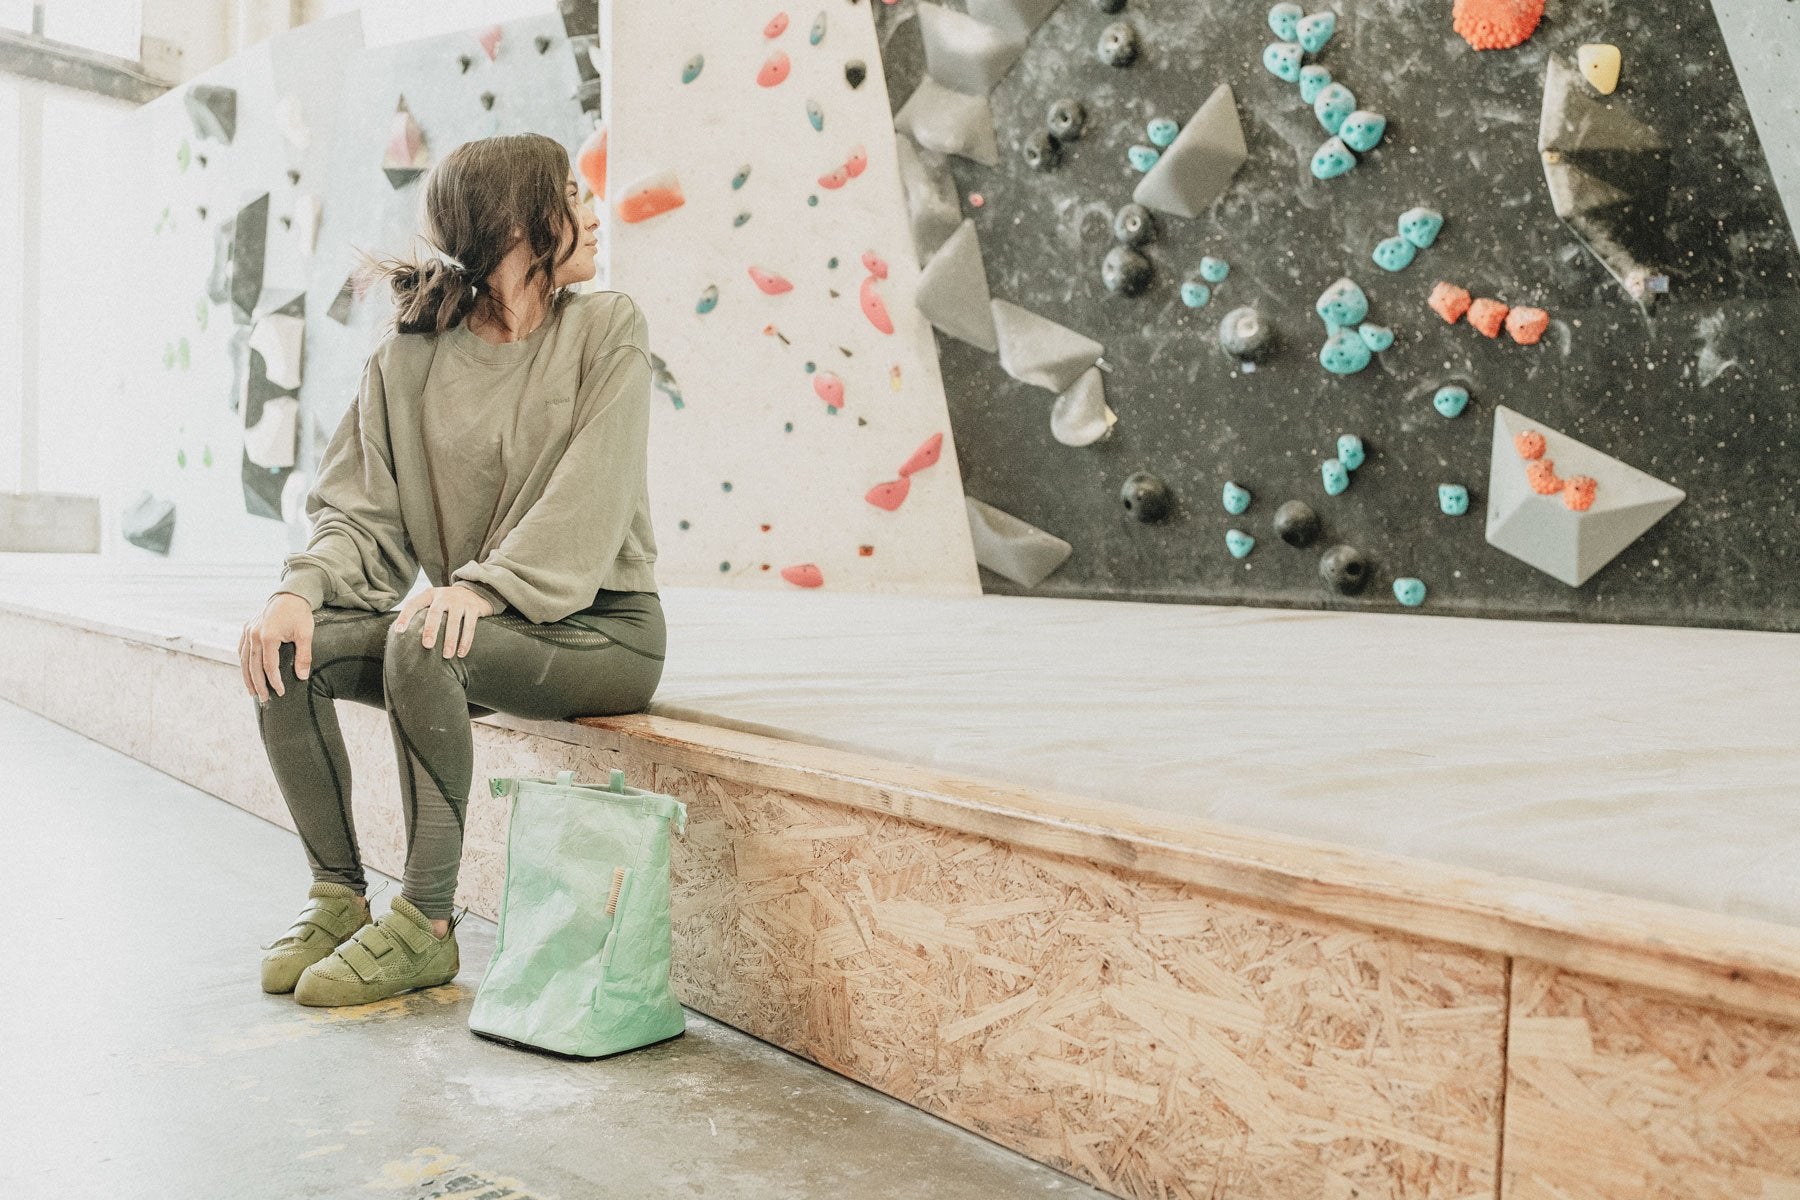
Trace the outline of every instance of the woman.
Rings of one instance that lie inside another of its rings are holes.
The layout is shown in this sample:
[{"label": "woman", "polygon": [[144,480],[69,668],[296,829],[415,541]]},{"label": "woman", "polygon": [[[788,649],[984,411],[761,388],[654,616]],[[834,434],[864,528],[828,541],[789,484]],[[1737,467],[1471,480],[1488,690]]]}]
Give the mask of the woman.
[{"label": "woman", "polygon": [[[314,1006],[364,1003],[454,979],[460,964],[451,912],[472,771],[472,717],[499,710],[538,720],[641,711],[660,682],[665,644],[645,475],[651,376],[645,315],[618,291],[575,295],[567,287],[594,277],[596,215],[582,200],[564,148],[550,138],[525,133],[464,143],[433,169],[425,186],[425,238],[455,263],[374,262],[396,298],[395,327],[368,358],[359,393],[328,444],[305,509],[314,524],[307,550],[288,556],[278,591],[243,629],[239,656],[265,748],[307,854],[314,882],[299,918],[263,959],[262,986]],[[350,770],[333,700],[385,708],[400,772],[408,844],[403,889],[384,918],[371,923],[352,817]],[[431,585],[392,612],[422,569]]]}]

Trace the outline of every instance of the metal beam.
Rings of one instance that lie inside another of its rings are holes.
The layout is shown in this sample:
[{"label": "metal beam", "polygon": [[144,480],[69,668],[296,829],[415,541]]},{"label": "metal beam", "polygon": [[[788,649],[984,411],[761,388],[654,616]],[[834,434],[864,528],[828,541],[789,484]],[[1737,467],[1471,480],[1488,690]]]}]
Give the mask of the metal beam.
[{"label": "metal beam", "polygon": [[0,73],[137,103],[147,102],[177,86],[176,81],[159,80],[144,73],[139,63],[48,38],[0,29]]}]

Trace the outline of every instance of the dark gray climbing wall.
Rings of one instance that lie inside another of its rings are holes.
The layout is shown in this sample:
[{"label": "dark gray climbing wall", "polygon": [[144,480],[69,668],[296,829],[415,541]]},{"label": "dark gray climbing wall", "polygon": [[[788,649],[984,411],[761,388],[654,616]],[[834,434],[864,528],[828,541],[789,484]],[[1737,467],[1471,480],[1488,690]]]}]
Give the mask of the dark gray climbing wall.
[{"label": "dark gray climbing wall", "polygon": [[[939,350],[967,492],[1074,544],[1070,559],[1030,590],[983,569],[985,586],[1002,593],[1399,611],[1390,583],[1414,575],[1429,585],[1426,613],[1800,629],[1800,564],[1793,550],[1800,454],[1800,255],[1717,25],[1705,0],[1560,5],[1518,49],[1475,53],[1451,30],[1448,1],[1337,6],[1338,32],[1316,60],[1389,121],[1385,141],[1344,177],[1318,182],[1307,165],[1325,135],[1294,87],[1263,69],[1267,4],[1134,0],[1111,16],[1089,0],[1062,0],[991,95],[1002,160],[996,169],[952,156],[965,214],[976,222],[991,292],[1104,343],[1106,401],[1120,418],[1110,438],[1078,449],[1057,442],[1049,429],[1053,393],[1013,380],[990,354],[939,333]],[[1686,491],[1686,500],[1578,589],[1486,544],[1483,525],[1494,407],[1512,408]],[[1624,52],[1616,103],[1661,133],[1669,148],[1654,160],[1620,167],[1646,184],[1629,209],[1632,249],[1670,280],[1641,307],[1555,215],[1537,154],[1546,56],[1573,57],[1582,42],[1612,42]],[[1100,279],[1115,214],[1140,178],[1125,155],[1156,116],[1186,122],[1219,82],[1233,87],[1250,157],[1211,212],[1186,220],[1158,214],[1150,289],[1133,297],[1108,293]],[[1360,374],[1331,376],[1316,361],[1325,332],[1312,307],[1324,287],[1346,273],[1368,293],[1371,321],[1393,327],[1397,341]],[[1425,304],[1436,280],[1552,313],[1551,331],[1534,347],[1444,324]],[[914,1],[874,5],[895,110],[924,74]],[[1282,344],[1254,373],[1243,373],[1216,348],[1219,318],[1250,303],[1274,320]],[[1374,266],[1369,253],[1411,205],[1433,205],[1447,217],[1441,237],[1397,275]],[[1086,103],[1089,127],[1050,173],[1027,168],[1020,147],[1063,95]],[[1374,560],[1375,579],[1359,598],[1336,596],[1318,577],[1319,554],[1337,540],[1360,547]],[[1140,524],[1119,503],[1120,485],[1139,469],[1160,475],[1177,497],[1168,521]],[[1320,512],[1326,539],[1308,551],[1283,545],[1271,527],[1276,506],[1298,497]],[[1318,472],[1342,432],[1361,435],[1368,457],[1342,496],[1326,496]],[[1187,309],[1178,290],[1207,253],[1228,259],[1232,270],[1205,307]],[[1094,52],[1103,28],[1119,19],[1137,26],[1143,49],[1132,67],[1105,66]],[[1433,411],[1432,392],[1454,381],[1473,399],[1455,420]],[[1255,493],[1248,513],[1230,517],[1218,497],[1229,479]],[[1439,512],[1439,483],[1469,487],[1467,516]],[[1240,562],[1226,551],[1224,532],[1234,526],[1256,536],[1256,549]]]}]

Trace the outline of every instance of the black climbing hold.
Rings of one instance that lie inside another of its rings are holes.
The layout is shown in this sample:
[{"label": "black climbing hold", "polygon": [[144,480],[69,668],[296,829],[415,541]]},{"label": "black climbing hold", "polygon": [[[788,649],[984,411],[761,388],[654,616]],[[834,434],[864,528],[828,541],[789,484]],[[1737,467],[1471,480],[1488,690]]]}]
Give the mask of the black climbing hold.
[{"label": "black climbing hold", "polygon": [[1047,171],[1056,167],[1060,161],[1060,147],[1056,139],[1046,130],[1039,129],[1033,132],[1026,138],[1022,146],[1022,155],[1026,163],[1032,170]]},{"label": "black climbing hold", "polygon": [[280,221],[285,231],[291,229],[292,225],[292,217],[287,215],[280,216]]},{"label": "black climbing hold", "polygon": [[479,98],[481,104],[484,110],[491,110],[495,102],[495,95],[491,92],[482,92]]},{"label": "black climbing hold", "polygon": [[1316,540],[1320,531],[1320,521],[1315,511],[1304,502],[1295,500],[1283,503],[1274,514],[1273,523],[1277,535],[1285,542],[1293,546],[1304,548]]},{"label": "black climbing hold", "polygon": [[1219,328],[1219,347],[1225,353],[1240,360],[1257,361],[1266,356],[1273,345],[1274,331],[1267,319],[1256,308],[1245,306],[1231,310],[1221,321]]},{"label": "black climbing hold", "polygon": [[474,61],[471,55],[466,54],[458,55],[458,61],[460,66],[461,72],[466,74],[468,70],[472,67]]},{"label": "black climbing hold", "polygon": [[1130,23],[1121,21],[1110,24],[1102,32],[1097,48],[1098,56],[1103,63],[1117,67],[1129,66],[1135,61],[1138,51],[1138,40],[1136,30]]},{"label": "black climbing hold", "polygon": [[207,166],[208,162],[207,158],[203,155],[196,153],[194,156],[195,161],[203,168]]},{"label": "black climbing hold", "polygon": [[1357,595],[1364,589],[1372,573],[1369,563],[1360,551],[1349,545],[1340,544],[1330,548],[1320,560],[1320,574],[1338,592],[1345,595]]},{"label": "black climbing hold", "polygon": [[1103,13],[1114,14],[1124,10],[1126,0],[1092,0],[1094,8]]},{"label": "black climbing hold", "polygon": [[287,172],[287,174],[291,184],[297,185],[300,179],[300,175],[299,171],[290,168]]},{"label": "black climbing hold", "polygon": [[1127,295],[1138,295],[1146,289],[1152,276],[1152,266],[1148,259],[1129,246],[1116,244],[1107,254],[1102,264],[1102,280],[1105,287],[1112,292]]},{"label": "black climbing hold", "polygon": [[1054,102],[1050,107],[1047,118],[1047,128],[1052,136],[1062,141],[1076,141],[1083,132],[1086,115],[1085,108],[1078,99],[1066,97]]},{"label": "black climbing hold", "polygon": [[858,88],[867,77],[867,69],[865,63],[860,60],[851,60],[845,64],[845,77],[848,84],[852,89]]},{"label": "black climbing hold", "polygon": [[208,209],[204,206],[197,206],[197,213],[202,222],[206,219]]},{"label": "black climbing hold", "polygon": [[1153,240],[1156,232],[1154,220],[1149,210],[1140,204],[1130,203],[1121,207],[1114,218],[1113,231],[1116,238],[1125,245],[1135,247]]},{"label": "black climbing hold", "polygon": [[1173,506],[1172,496],[1166,484],[1158,477],[1146,471],[1137,471],[1125,481],[1121,491],[1121,500],[1127,512],[1141,522],[1149,523],[1161,521],[1168,516]]},{"label": "black climbing hold", "polygon": [[547,52],[552,44],[552,40],[549,36],[539,35],[534,39],[534,43],[539,53],[542,54]]}]

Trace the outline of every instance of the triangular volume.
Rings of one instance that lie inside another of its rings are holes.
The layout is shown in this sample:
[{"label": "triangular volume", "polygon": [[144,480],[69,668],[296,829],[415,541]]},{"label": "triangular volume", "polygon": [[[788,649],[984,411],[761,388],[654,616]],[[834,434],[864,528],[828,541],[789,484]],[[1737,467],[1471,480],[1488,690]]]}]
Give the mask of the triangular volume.
[{"label": "triangular volume", "polygon": [[1554,210],[1557,216],[1565,220],[1593,210],[1627,202],[1631,199],[1625,192],[1553,156],[1546,156],[1544,170]]},{"label": "triangular volume", "polygon": [[929,76],[945,86],[964,93],[985,96],[1007,72],[1023,51],[1026,39],[1020,34],[994,26],[960,12],[921,0],[916,6]]},{"label": "triangular volume", "polygon": [[991,107],[986,95],[970,95],[943,86],[926,75],[894,118],[894,128],[907,134],[920,146],[941,154],[955,154],[989,166],[998,165],[999,155]]},{"label": "triangular volume", "polygon": [[390,121],[389,139],[385,148],[382,167],[392,186],[397,189],[417,178],[431,164],[423,133],[406,104],[402,96]]},{"label": "triangular volume", "polygon": [[979,241],[973,221],[966,218],[922,270],[914,298],[920,313],[941,331],[993,354],[998,350],[996,329]]},{"label": "triangular volume", "polygon": [[1022,586],[1033,588],[1071,556],[1073,548],[1071,544],[1005,511],[969,496],[964,496],[976,563]]},{"label": "triangular volume", "polygon": [[969,16],[993,26],[1012,32],[1027,39],[1058,5],[1061,0],[967,0],[966,9]]},{"label": "triangular volume", "polygon": [[236,92],[232,88],[213,85],[196,84],[184,95],[184,105],[200,137],[229,144],[234,140],[236,123]]},{"label": "triangular volume", "polygon": [[[1634,542],[1686,497],[1683,491],[1504,406],[1495,407],[1486,537],[1489,543],[1569,585],[1579,586]],[[1592,478],[1597,483],[1591,507],[1581,512],[1568,507],[1560,493],[1540,494],[1533,489],[1526,474],[1529,461],[1551,462],[1555,476],[1565,479],[1580,475]],[[1546,446],[1537,461],[1522,458],[1515,443],[1519,433],[1540,433]]]},{"label": "triangular volume", "polygon": [[1626,113],[1618,99],[1606,102],[1596,99],[1582,76],[1553,54],[1547,61],[1539,136],[1539,150],[1566,153],[1606,151],[1650,152],[1662,149],[1665,143],[1656,130]]},{"label": "triangular volume", "polygon": [[1072,386],[1089,367],[1094,366],[1103,350],[1100,343],[1008,301],[996,298],[991,301],[1001,365],[1013,378],[1060,393]]},{"label": "triangular volume", "polygon": [[1148,207],[1182,217],[1198,217],[1223,193],[1247,157],[1247,148],[1230,86],[1221,83],[1135,188],[1133,200]]}]

